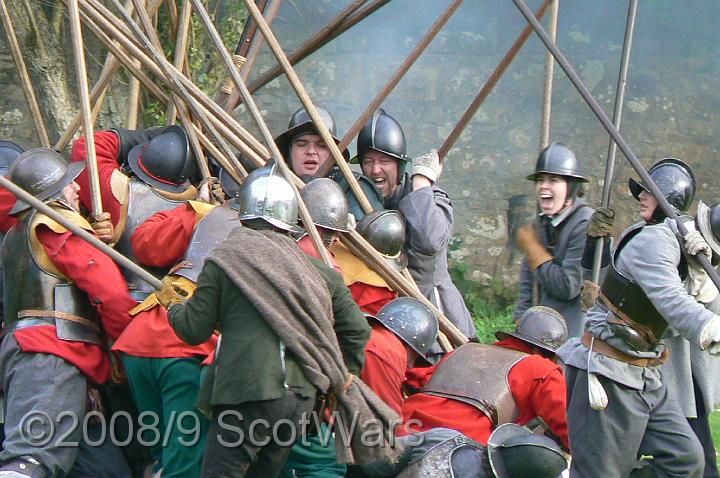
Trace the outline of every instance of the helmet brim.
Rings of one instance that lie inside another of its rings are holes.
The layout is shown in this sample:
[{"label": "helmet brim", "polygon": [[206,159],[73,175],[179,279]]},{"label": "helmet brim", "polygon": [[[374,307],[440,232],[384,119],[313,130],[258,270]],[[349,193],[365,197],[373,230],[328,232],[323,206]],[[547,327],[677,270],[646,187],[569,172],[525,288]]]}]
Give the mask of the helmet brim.
[{"label": "helmet brim", "polygon": [[487,450],[489,464],[496,477],[505,477],[509,476],[505,466],[499,449],[510,439],[515,437],[531,435],[533,433],[526,428],[514,423],[506,423],[499,426],[493,431],[488,440]]},{"label": "helmet brim", "polygon": [[566,174],[555,171],[551,171],[541,170],[542,171],[537,171],[527,176],[526,179],[532,181],[537,181],[541,174],[549,174],[564,177],[576,181],[583,183],[588,183],[589,179],[583,176],[575,174]]},{"label": "helmet brim", "polygon": [[509,337],[513,337],[518,339],[531,345],[539,347],[553,354],[556,352],[556,348],[549,345],[532,337],[527,336],[516,332],[511,332],[497,331],[494,336],[499,340],[503,340]]},{"label": "helmet brim", "polygon": [[648,187],[644,183],[640,182],[633,178],[628,179],[628,186],[631,193],[634,198],[639,201],[639,196],[642,191],[652,194]]},{"label": "helmet brim", "polygon": [[[41,201],[44,201],[54,196],[69,184],[73,182],[80,174],[84,169],[86,165],[86,161],[79,161],[70,163],[64,176],[50,188],[37,195],[36,198]],[[15,215],[28,209],[32,206],[18,199],[13,207],[8,214],[11,215]]]},{"label": "helmet brim", "polygon": [[141,154],[144,144],[138,144],[132,148],[128,154],[128,164],[133,173],[142,180],[149,185],[160,190],[172,193],[181,193],[187,190],[190,185],[189,181],[187,181],[178,185],[169,184],[156,179],[147,174],[142,168],[140,164],[140,160]]},{"label": "helmet brim", "polygon": [[703,238],[708,244],[716,255],[720,256],[720,244],[716,238],[712,230],[711,219],[711,208],[701,200],[698,203],[696,220],[698,228]]},{"label": "helmet brim", "polygon": [[[293,138],[303,133],[308,133],[319,134],[319,132],[315,126],[314,122],[310,121],[301,124],[289,129],[276,137],[275,142],[278,148],[282,154],[289,154],[289,147]],[[346,160],[350,160],[350,155],[348,150],[346,147],[341,153]],[[336,145],[339,145],[340,139],[331,134],[331,136],[334,140]],[[286,162],[290,162],[290,158],[285,158]]]}]

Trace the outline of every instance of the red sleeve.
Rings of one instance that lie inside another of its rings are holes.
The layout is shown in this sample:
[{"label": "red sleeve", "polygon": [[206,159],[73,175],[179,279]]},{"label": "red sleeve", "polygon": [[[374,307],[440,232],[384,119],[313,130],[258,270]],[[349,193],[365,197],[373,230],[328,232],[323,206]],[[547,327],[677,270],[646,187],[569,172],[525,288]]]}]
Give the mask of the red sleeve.
[{"label": "red sleeve", "polygon": [[380,287],[374,286],[360,282],[355,282],[349,286],[352,296],[354,300],[362,311],[369,314],[376,315],[383,306],[389,302],[397,298],[397,294],[385,287]]},{"label": "red sleeve", "polygon": [[[317,259],[322,260],[314,246],[313,242],[309,235],[305,235],[297,242],[298,246],[302,252],[308,255]],[[332,252],[328,251],[330,255],[331,262],[334,268],[337,272],[342,273],[342,271],[334,256]]]},{"label": "red sleeve", "polygon": [[195,225],[196,213],[189,204],[184,204],[171,210],[157,212],[136,228],[131,238],[131,245],[134,254],[140,264],[155,267],[170,267],[183,258],[191,240]]},{"label": "red sleeve", "polygon": [[16,202],[16,198],[11,192],[4,188],[0,187],[0,232],[4,234],[13,226],[18,223],[18,219],[14,216],[10,216],[9,213]]},{"label": "red sleeve", "polygon": [[421,389],[428,383],[438,366],[454,352],[449,352],[437,363],[428,367],[415,367],[406,371],[406,383],[412,388],[417,389]]},{"label": "red sleeve", "polygon": [[[116,225],[120,219],[122,206],[112,193],[110,180],[114,171],[119,169],[118,156],[120,149],[120,142],[117,134],[111,131],[101,131],[94,134],[99,179],[103,210],[110,213],[113,224]],[[88,211],[92,210],[91,197],[88,170],[86,167],[76,180],[80,186],[79,197],[82,204]],[[83,135],[73,145],[71,153],[71,162],[87,160],[86,139]]]},{"label": "red sleeve", "polygon": [[569,450],[568,430],[566,416],[566,383],[560,367],[549,360],[537,355],[532,355],[517,363],[509,372],[508,377],[511,391],[521,413],[516,422],[523,425],[536,417],[542,418],[552,431],[561,441],[564,448]]},{"label": "red sleeve", "polygon": [[119,336],[132,319],[127,312],[137,304],[129,294],[126,283],[117,266],[109,257],[70,232],[59,234],[55,233],[46,226],[41,225],[36,229],[38,239],[43,246],[57,268],[87,294],[91,303],[98,311],[103,327],[110,338],[115,339]]},{"label": "red sleeve", "polygon": [[365,350],[365,361],[363,370],[360,377],[382,400],[400,415],[402,406],[402,395],[401,388],[407,366],[407,353],[401,343],[396,338],[383,336],[383,332],[390,334],[392,332],[379,330],[373,326],[370,339]]}]

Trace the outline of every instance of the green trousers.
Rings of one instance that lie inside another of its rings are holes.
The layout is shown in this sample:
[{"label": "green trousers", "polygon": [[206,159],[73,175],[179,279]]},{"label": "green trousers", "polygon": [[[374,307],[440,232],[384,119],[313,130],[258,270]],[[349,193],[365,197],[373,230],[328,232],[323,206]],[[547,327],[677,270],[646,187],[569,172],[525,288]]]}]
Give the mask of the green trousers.
[{"label": "green trousers", "polygon": [[121,359],[127,375],[130,388],[140,414],[135,434],[140,433],[140,443],[150,447],[153,458],[159,461],[163,469],[162,478],[188,478],[199,477],[200,473],[204,447],[209,421],[195,409],[200,382],[201,358],[153,358],[137,357],[121,354]]},{"label": "green trousers", "polygon": [[320,433],[316,436],[311,436],[298,440],[293,446],[290,454],[281,473],[279,478],[332,478],[343,477],[347,471],[347,465],[337,463],[334,437],[328,431],[328,424],[322,423]]}]

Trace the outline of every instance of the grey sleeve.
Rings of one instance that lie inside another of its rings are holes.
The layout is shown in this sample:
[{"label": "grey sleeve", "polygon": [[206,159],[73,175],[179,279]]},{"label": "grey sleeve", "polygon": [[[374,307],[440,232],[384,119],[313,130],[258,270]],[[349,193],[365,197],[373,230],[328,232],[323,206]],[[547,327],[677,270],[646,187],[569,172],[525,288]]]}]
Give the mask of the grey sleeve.
[{"label": "grey sleeve", "polygon": [[714,317],[713,313],[697,302],[687,292],[678,272],[678,266],[681,256],[680,246],[673,232],[665,224],[646,227],[624,247],[620,255],[619,270],[627,268],[632,278],[643,290],[658,311],[667,321],[674,328],[685,338],[698,345],[701,332],[706,324]]},{"label": "grey sleeve", "polygon": [[570,232],[567,250],[562,261],[558,263],[554,260],[549,261],[539,267],[535,273],[544,292],[560,300],[567,301],[576,298],[580,293],[583,281],[583,268],[581,262],[586,242],[587,219],[578,222]]},{"label": "grey sleeve", "polygon": [[448,246],[452,234],[453,216],[453,209],[449,196],[443,191],[437,188],[425,187],[411,192],[400,201],[399,209],[406,219],[409,247],[413,250],[425,255],[432,255]]},{"label": "grey sleeve", "polygon": [[520,280],[519,284],[520,288],[518,301],[513,314],[513,320],[519,320],[523,313],[532,306],[533,284],[533,275],[528,263],[527,260],[523,260],[521,265]]}]

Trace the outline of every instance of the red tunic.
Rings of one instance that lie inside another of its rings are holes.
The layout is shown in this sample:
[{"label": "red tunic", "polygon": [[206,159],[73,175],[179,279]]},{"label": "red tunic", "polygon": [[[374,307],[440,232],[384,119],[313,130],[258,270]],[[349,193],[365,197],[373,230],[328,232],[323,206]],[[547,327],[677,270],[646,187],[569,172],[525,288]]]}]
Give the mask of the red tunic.
[{"label": "red tunic", "polygon": [[371,335],[365,349],[365,364],[360,377],[383,401],[400,415],[403,400],[401,388],[407,366],[408,354],[403,344],[397,336],[380,324],[371,323]]},{"label": "red tunic", "polygon": [[[524,425],[536,417],[541,417],[560,440],[564,448],[569,449],[566,416],[566,385],[560,366],[539,355],[530,355],[513,366],[508,374],[508,382],[520,414],[515,423]],[[418,393],[407,398],[403,404],[402,412],[404,421],[408,428],[420,431],[441,427],[455,429],[485,445],[493,429],[490,419],[475,407],[456,400],[444,398]],[[426,369],[414,369],[408,373],[408,383],[414,387],[420,388],[428,382],[438,364]],[[531,349],[523,342],[514,338],[509,338],[494,344],[506,348],[529,353]]]},{"label": "red tunic", "polygon": [[[113,225],[117,225],[122,213],[122,205],[112,193],[111,184],[111,179],[113,172],[119,169],[118,156],[120,149],[120,141],[116,133],[109,131],[99,131],[94,134],[100,188],[103,211],[110,213]],[[88,211],[92,211],[91,193],[87,167],[75,180],[80,186],[79,196],[81,203]],[[78,139],[73,145],[71,155],[71,162],[83,161],[87,159],[86,140],[84,136]]]},{"label": "red tunic", "polygon": [[391,290],[384,287],[379,287],[360,282],[356,282],[348,286],[354,300],[363,312],[368,313],[376,316],[380,309],[389,302],[397,298],[397,294]]},{"label": "red tunic", "polygon": [[[124,279],[118,268],[109,257],[70,232],[56,233],[50,230],[47,226],[39,225],[36,230],[38,239],[57,268],[87,294],[92,305],[97,309],[103,328],[110,339],[116,339],[132,320],[128,312],[136,303],[130,296]],[[94,383],[104,383],[110,376],[110,365],[108,356],[100,346],[79,342],[71,342],[57,339],[54,326],[39,326],[16,330],[14,334],[22,352],[45,353],[59,356],[76,366]]]},{"label": "red tunic", "polygon": [[[312,257],[322,260],[322,259],[317,252],[309,235],[304,235],[297,243],[302,252]],[[331,262],[333,267],[336,271],[341,272],[340,267],[335,259],[333,252],[328,251],[330,256]]]},{"label": "red tunic", "polygon": [[[168,211],[162,211],[155,214],[137,228],[131,238],[132,250],[140,264],[157,267],[168,267],[182,259],[190,243],[196,219],[196,213],[187,203]],[[177,336],[169,324],[166,309],[158,305],[148,310],[138,313],[122,335],[114,344],[113,349],[137,357],[170,358],[181,358],[197,356],[206,356],[214,351],[218,336],[213,335],[207,342],[196,346],[187,345]]]},{"label": "red tunic", "polygon": [[19,222],[17,217],[8,215],[10,211],[16,202],[15,196],[9,191],[1,187],[0,188],[0,233],[6,233],[8,230]]}]

